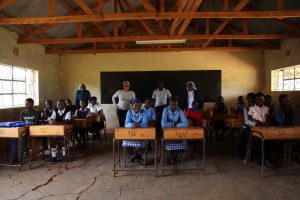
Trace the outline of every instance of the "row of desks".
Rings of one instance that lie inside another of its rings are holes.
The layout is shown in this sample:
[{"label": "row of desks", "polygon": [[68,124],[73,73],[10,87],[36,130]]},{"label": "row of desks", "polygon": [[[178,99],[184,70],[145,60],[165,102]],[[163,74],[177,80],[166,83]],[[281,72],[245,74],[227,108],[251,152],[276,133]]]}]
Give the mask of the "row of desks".
[{"label": "row of desks", "polygon": [[[71,136],[73,135],[73,125],[36,125],[34,126],[29,126],[14,128],[0,128],[0,139],[17,139],[18,141],[18,161],[19,161],[18,165],[14,165],[14,166],[18,166],[20,171],[21,171],[21,165],[22,167],[21,159],[20,144],[20,140],[22,136],[27,135],[31,138],[35,138],[40,137],[44,138],[53,137],[62,137],[63,139],[63,146],[67,148],[67,139]],[[33,157],[34,155],[35,157],[35,148],[31,145],[33,144],[29,143],[30,159],[29,163],[31,168],[31,161]],[[67,164],[66,155],[65,157],[65,165],[67,169]],[[1,165],[11,166],[12,165],[6,164],[0,164]],[[74,138],[73,141],[74,143]]]},{"label": "row of desks", "polygon": [[[121,168],[120,155],[120,146],[119,142],[125,140],[151,141],[154,141],[154,168],[149,170],[150,169],[144,169],[147,171],[154,171],[157,173],[158,168],[157,165],[157,143],[156,128],[134,128],[130,129],[126,128],[116,128],[113,141],[113,168],[114,176],[120,171],[139,171],[139,169],[130,170],[132,169],[126,169],[126,155],[125,148],[124,151],[124,166],[125,168]],[[161,166],[161,170],[164,175],[164,171],[169,171],[171,170],[164,167],[164,141],[183,140],[197,140],[203,142],[203,163],[202,168],[198,168],[198,147],[197,150],[197,168],[189,168],[189,170],[205,170],[205,140],[204,129],[200,127],[190,127],[188,128],[164,128],[162,137],[161,142],[161,160],[160,158]],[[116,160],[115,146],[115,142],[117,142],[118,152],[117,151],[118,160]],[[146,158],[146,153],[147,148],[145,148],[144,154],[144,158]]]}]

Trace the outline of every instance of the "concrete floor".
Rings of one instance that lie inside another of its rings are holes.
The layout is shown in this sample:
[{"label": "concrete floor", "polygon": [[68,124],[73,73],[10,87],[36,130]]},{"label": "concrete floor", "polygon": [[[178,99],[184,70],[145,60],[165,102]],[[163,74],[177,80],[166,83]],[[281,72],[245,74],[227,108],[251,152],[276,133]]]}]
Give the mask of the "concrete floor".
[{"label": "concrete floor", "polygon": [[23,171],[19,173],[17,168],[4,167],[0,167],[0,199],[20,199],[24,200],[49,199],[98,199],[102,200],[109,199],[219,199],[270,199],[274,200],[279,199],[300,199],[300,172],[268,172],[269,177],[261,178],[258,166],[253,169],[249,169],[247,165],[241,162],[236,156],[232,147],[235,146],[233,141],[220,142],[212,144],[208,142],[206,167],[207,168],[205,177],[202,171],[182,172],[169,172],[163,177],[159,175],[157,178],[153,172],[125,172],[119,173],[117,177],[113,177],[112,168],[112,152],[111,138],[101,144],[97,143],[95,151],[87,156],[79,156],[76,160],[69,163],[69,169],[66,171],[63,164],[53,165],[48,164],[39,166],[35,165],[33,170],[29,170],[28,163],[23,167]]}]

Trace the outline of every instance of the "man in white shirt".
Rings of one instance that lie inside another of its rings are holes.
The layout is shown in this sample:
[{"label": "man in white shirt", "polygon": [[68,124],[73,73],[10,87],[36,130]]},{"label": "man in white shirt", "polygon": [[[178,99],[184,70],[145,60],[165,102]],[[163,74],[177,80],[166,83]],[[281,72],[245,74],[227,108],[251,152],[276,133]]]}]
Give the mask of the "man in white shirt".
[{"label": "man in white shirt", "polygon": [[171,96],[171,94],[169,90],[165,88],[164,89],[164,85],[163,81],[159,81],[158,84],[158,89],[154,90],[152,96],[155,100],[155,107],[157,114],[157,118],[158,122],[160,121],[162,112],[163,112],[164,107],[168,105],[168,98],[172,97]]}]

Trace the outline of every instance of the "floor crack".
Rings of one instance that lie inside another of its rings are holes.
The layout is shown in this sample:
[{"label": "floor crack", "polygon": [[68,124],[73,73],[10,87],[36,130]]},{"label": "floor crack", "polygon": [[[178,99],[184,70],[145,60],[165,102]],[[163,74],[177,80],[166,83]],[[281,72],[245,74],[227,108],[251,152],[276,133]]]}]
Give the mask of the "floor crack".
[{"label": "floor crack", "polygon": [[78,195],[76,199],[76,200],[80,199],[80,198],[83,194],[83,193],[87,191],[93,186],[94,186],[94,185],[99,177],[103,176],[105,173],[103,173],[99,175],[94,177],[94,179],[92,183],[87,187],[78,193]]}]

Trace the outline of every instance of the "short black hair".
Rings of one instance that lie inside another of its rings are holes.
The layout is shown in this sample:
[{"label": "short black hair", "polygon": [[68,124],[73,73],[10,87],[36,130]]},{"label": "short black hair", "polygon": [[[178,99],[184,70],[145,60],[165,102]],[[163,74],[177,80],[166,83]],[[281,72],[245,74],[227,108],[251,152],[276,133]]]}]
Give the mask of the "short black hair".
[{"label": "short black hair", "polygon": [[53,101],[51,100],[47,100],[46,99],[45,104],[53,104]]},{"label": "short black hair", "polygon": [[32,98],[28,98],[24,101],[26,102],[34,104],[34,100]]},{"label": "short black hair", "polygon": [[272,100],[272,97],[269,95],[265,95],[265,98],[268,99]]},{"label": "short black hair", "polygon": [[95,96],[91,96],[93,97],[90,97],[89,101],[95,100],[94,101],[96,102],[97,101],[97,97]]},{"label": "short black hair", "polygon": [[59,99],[58,102],[63,103],[65,104],[65,100],[63,99]]},{"label": "short black hair", "polygon": [[278,99],[279,99],[279,103],[280,102],[285,98],[290,97],[286,94],[281,94]]},{"label": "short black hair", "polygon": [[256,95],[252,92],[251,92],[247,94],[247,98],[254,98],[255,96]]},{"label": "short black hair", "polygon": [[255,95],[255,98],[262,97],[266,96],[261,92],[257,92]]},{"label": "short black hair", "polygon": [[169,98],[169,102],[178,102],[178,96],[172,96]]}]

